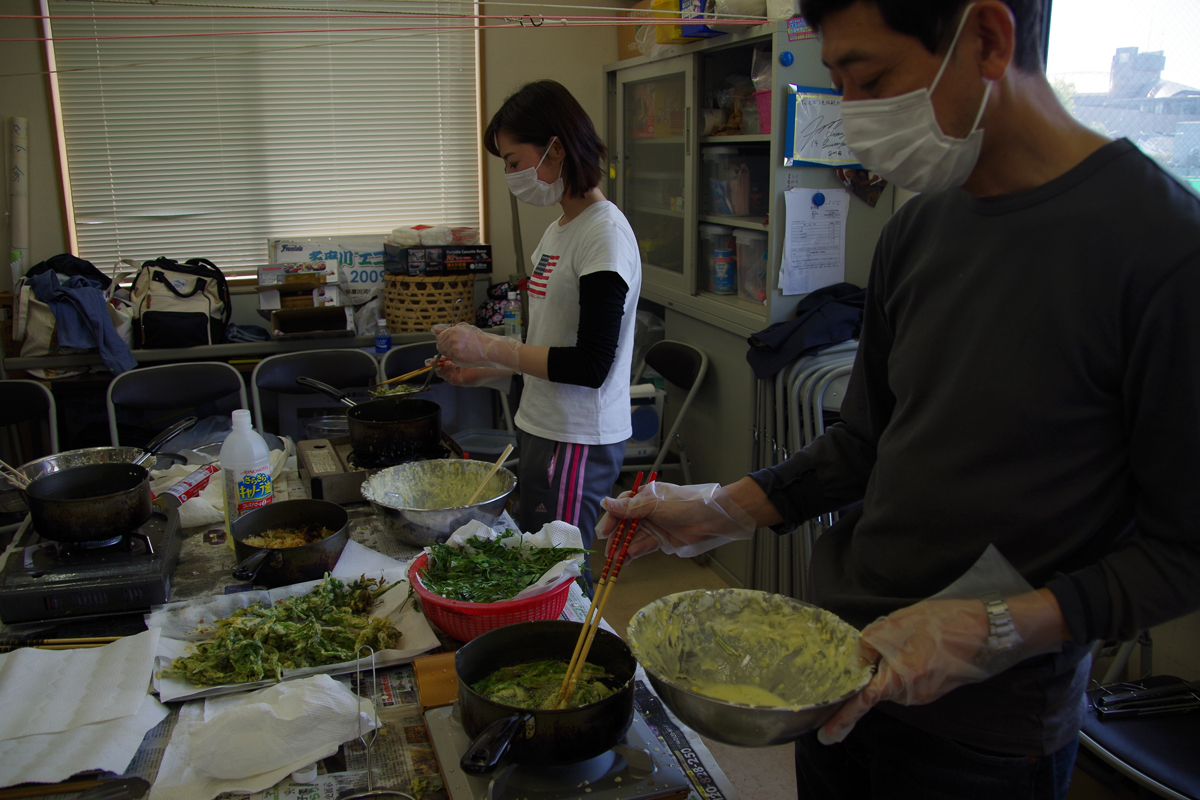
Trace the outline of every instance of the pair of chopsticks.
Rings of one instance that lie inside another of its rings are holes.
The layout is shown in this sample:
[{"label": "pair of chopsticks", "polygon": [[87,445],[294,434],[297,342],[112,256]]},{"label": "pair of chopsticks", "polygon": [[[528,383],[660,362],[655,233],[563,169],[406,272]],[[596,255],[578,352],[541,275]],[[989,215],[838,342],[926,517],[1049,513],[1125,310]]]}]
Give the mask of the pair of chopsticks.
[{"label": "pair of chopsticks", "polygon": [[83,638],[40,639],[0,639],[0,653],[10,652],[17,649],[28,647],[56,650],[101,647],[117,641],[123,637],[85,637]]},{"label": "pair of chopsticks", "polygon": [[5,462],[0,459],[0,469],[7,478],[21,489],[26,488],[30,481],[25,475]]},{"label": "pair of chopsticks", "polygon": [[429,365],[374,385],[372,388],[376,388],[395,383],[404,382],[427,372],[433,368],[433,365]]},{"label": "pair of chopsticks", "polygon": [[[617,576],[625,560],[629,546],[640,523],[639,519],[623,519],[619,524],[607,553],[605,565],[595,589],[594,595],[567,670],[555,705],[557,709],[567,708],[575,689],[602,618],[603,611]],[[632,486],[631,495],[636,495],[640,489],[644,473],[639,471]],[[651,472],[648,483],[655,482],[657,472]]]}]

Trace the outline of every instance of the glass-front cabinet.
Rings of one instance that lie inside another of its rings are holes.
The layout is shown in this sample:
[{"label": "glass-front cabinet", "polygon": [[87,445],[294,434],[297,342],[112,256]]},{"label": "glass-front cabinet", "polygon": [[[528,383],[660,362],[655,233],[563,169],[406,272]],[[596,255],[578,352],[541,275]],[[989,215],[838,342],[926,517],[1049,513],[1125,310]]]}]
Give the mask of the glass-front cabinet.
[{"label": "glass-front cabinet", "polygon": [[636,235],[642,258],[644,278],[650,277],[654,283],[681,292],[689,291],[690,277],[686,266],[694,257],[694,243],[686,234],[694,228],[696,212],[689,201],[694,195],[692,160],[691,123],[692,65],[689,59],[683,63],[663,62],[623,71],[615,81],[616,136],[609,135],[609,142],[617,142],[613,156],[614,199],[626,215]]}]

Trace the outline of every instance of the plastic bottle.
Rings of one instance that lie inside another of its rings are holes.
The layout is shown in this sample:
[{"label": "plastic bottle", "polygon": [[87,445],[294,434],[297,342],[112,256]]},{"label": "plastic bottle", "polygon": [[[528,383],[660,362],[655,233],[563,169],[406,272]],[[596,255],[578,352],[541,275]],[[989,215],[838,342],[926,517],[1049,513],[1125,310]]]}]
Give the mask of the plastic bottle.
[{"label": "plastic bottle", "polygon": [[272,502],[273,496],[269,449],[264,439],[251,427],[249,410],[237,409],[232,413],[232,430],[223,443],[219,458],[224,480],[225,522],[227,541],[231,549],[233,541],[231,530],[232,523],[242,515]]},{"label": "plastic bottle", "polygon": [[391,347],[391,335],[386,318],[378,318],[377,324],[374,334],[374,342],[375,354],[381,356],[387,353]]},{"label": "plastic bottle", "polygon": [[503,309],[503,321],[505,336],[517,340],[518,342],[522,341],[522,307],[518,291],[509,291]]}]

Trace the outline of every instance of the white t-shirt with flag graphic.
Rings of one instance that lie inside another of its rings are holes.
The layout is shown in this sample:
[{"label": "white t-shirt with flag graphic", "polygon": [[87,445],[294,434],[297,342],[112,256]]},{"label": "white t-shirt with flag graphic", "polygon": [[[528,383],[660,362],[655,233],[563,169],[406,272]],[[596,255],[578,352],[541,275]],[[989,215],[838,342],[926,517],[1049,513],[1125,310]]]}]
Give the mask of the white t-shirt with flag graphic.
[{"label": "white t-shirt with flag graphic", "polygon": [[556,221],[548,227],[532,257],[534,269],[528,284],[528,344],[540,346],[574,347],[579,323],[579,279],[584,275],[607,270],[617,272],[628,285],[616,356],[604,383],[599,389],[548,381],[527,375],[515,423],[524,431],[546,439],[583,444],[613,444],[631,437],[629,389],[637,301],[640,293],[641,261],[635,235],[621,211],[609,200],[593,204],[565,226]]}]

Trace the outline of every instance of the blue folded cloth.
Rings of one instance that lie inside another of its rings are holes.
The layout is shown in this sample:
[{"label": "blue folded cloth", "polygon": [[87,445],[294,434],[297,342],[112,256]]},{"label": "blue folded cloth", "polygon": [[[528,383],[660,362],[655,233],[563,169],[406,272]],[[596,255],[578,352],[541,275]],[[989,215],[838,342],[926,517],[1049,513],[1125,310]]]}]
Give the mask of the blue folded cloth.
[{"label": "blue folded cloth", "polygon": [[35,275],[27,276],[26,281],[32,288],[36,298],[49,306],[55,317],[57,339],[60,346],[77,349],[97,349],[105,366],[116,375],[138,366],[128,346],[117,332],[108,314],[107,302],[100,282],[76,275],[61,284],[57,274],[51,270]]}]

